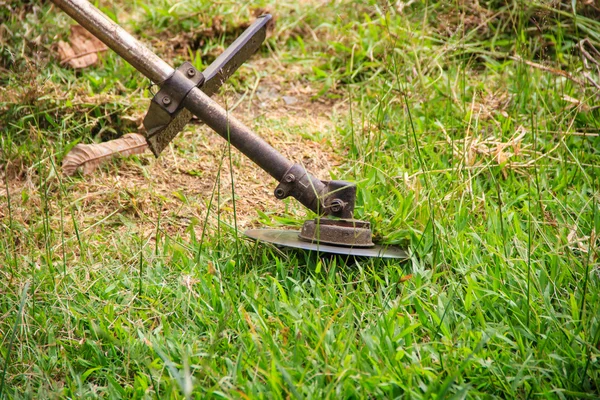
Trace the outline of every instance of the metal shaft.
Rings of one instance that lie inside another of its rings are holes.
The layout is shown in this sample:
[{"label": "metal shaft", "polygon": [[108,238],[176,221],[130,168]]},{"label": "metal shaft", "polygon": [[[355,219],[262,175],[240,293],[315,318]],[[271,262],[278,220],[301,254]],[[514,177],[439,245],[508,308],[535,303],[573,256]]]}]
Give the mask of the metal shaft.
[{"label": "metal shaft", "polygon": [[140,72],[153,82],[159,85],[174,73],[174,69],[149,49],[138,41],[126,31],[119,26],[86,0],[51,0],[60,8],[86,29],[118,54]]},{"label": "metal shaft", "polygon": [[[59,7],[86,29],[118,54],[140,72],[159,86],[175,72],[173,68],[100,11],[86,0],[51,0]],[[199,89],[195,87],[184,100],[184,106],[263,169],[280,182],[293,163],[286,158],[242,123],[231,115],[217,103]]]},{"label": "metal shaft", "polygon": [[241,122],[232,116],[199,88],[193,88],[184,99],[183,104],[186,108],[203,121],[216,132],[244,154],[260,167],[267,172],[273,177],[279,181],[283,179],[285,172],[294,164],[271,146],[264,140],[255,134]]}]

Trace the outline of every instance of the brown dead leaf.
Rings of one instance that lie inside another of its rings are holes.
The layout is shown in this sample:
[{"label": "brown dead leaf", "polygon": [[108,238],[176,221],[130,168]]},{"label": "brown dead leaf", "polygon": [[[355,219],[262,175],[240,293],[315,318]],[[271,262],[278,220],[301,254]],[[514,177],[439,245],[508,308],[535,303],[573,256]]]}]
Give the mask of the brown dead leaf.
[{"label": "brown dead leaf", "polygon": [[589,250],[588,242],[589,243],[590,236],[584,235],[579,236],[579,228],[577,225],[573,225],[570,230],[567,236],[567,241],[569,246],[573,249],[577,249],[582,252],[587,253]]},{"label": "brown dead leaf", "polygon": [[62,165],[63,173],[69,176],[73,175],[77,169],[82,168],[83,174],[89,174],[105,161],[117,155],[125,156],[145,153],[148,147],[145,137],[139,134],[133,133],[124,135],[120,138],[102,143],[92,144],[78,144],[64,157]]},{"label": "brown dead leaf", "polygon": [[496,150],[496,159],[498,164],[501,165],[505,163],[508,159],[511,156],[503,151],[504,149],[504,147],[502,145],[498,144]]},{"label": "brown dead leaf", "polygon": [[98,61],[98,53],[108,49],[100,40],[95,37],[80,25],[72,25],[69,43],[61,41],[58,44],[58,52],[62,64],[67,64],[76,69],[85,68],[94,64]]},{"label": "brown dead leaf", "polygon": [[574,108],[575,107],[579,110],[585,113],[586,112],[590,111],[591,108],[580,100],[565,94],[562,98],[565,102],[569,103],[568,109]]}]

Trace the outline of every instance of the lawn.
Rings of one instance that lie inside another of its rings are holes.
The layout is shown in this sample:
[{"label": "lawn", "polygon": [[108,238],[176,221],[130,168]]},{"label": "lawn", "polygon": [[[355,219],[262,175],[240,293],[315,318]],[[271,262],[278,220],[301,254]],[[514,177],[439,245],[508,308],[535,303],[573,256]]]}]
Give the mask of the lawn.
[{"label": "lawn", "polygon": [[77,71],[59,60],[57,41],[68,41],[72,20],[48,1],[0,0],[0,398],[441,398],[600,399],[600,10],[596,2],[520,1],[367,1],[325,0],[230,2],[155,0],[144,1],[98,0],[94,4],[175,66],[189,60],[201,71],[259,15],[270,11],[276,22],[260,51],[241,67],[214,98],[289,158],[304,165],[322,179],[344,179],[358,183],[356,217],[373,223],[375,241],[407,248],[409,260],[348,259],[254,244],[242,235],[248,227],[298,227],[311,215],[293,200],[277,201],[272,194],[277,183],[205,126],[194,120],[157,159],[149,153],[111,160],[90,174],[63,175],[61,160],[78,143],[100,142],[138,131],[155,87],[112,51],[101,52],[98,63]]}]

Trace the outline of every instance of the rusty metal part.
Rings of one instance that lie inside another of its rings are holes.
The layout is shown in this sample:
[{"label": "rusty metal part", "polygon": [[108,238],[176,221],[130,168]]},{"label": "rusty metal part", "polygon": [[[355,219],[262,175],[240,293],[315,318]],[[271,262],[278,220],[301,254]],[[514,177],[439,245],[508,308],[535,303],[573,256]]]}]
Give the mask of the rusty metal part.
[{"label": "rusty metal part", "polygon": [[157,94],[153,97],[148,111],[143,122],[147,132],[146,138],[150,148],[157,157],[168,144],[179,132],[183,127],[178,130],[168,127],[182,110],[182,102],[192,88],[200,86],[204,83],[205,79],[204,75],[195,69],[191,63],[186,62],[175,70],[174,74],[166,80]]},{"label": "rusty metal part", "polygon": [[325,195],[323,200],[324,210],[324,215],[328,216],[332,216],[343,219],[353,219],[356,195],[356,185],[350,182],[334,180],[325,182],[326,186]]},{"label": "rusty metal part", "polygon": [[309,209],[318,214],[322,214],[324,210],[320,200],[326,189],[326,185],[321,181],[307,172],[305,168],[299,164],[294,164],[284,173],[279,185],[275,188],[274,193],[275,197],[281,200],[291,196],[295,198],[302,204]]},{"label": "rusty metal part", "polygon": [[322,215],[333,216],[344,219],[352,219],[355,204],[356,192],[356,188],[354,184],[344,181],[321,181],[311,175],[301,164],[294,164],[285,173],[279,184],[274,191],[275,198],[284,199],[291,196],[295,198],[302,204],[317,214]]},{"label": "rusty metal part", "polygon": [[339,219],[318,218],[305,221],[299,235],[299,239],[310,242],[329,244],[338,246],[357,247],[373,247],[372,234],[369,222],[357,220]]},{"label": "rusty metal part", "polygon": [[183,102],[184,106],[211,128],[217,133],[248,157],[260,167],[276,179],[281,180],[288,169],[292,166],[292,162],[286,158],[264,140],[258,136],[241,122],[230,114],[217,103],[209,97],[199,88],[193,88]]},{"label": "rusty metal part", "polygon": [[[256,52],[266,37],[267,24],[272,19],[271,15],[267,14],[261,16],[249,27],[216,59],[201,73],[205,79],[200,88],[207,96],[212,96],[233,73],[252,55]],[[150,149],[157,157],[172,140],[185,126],[191,119],[193,115],[189,110],[182,108],[167,117],[153,109],[152,103],[144,121],[144,125],[148,134],[148,141]],[[147,120],[153,114],[161,117],[160,119],[154,118]],[[195,74],[187,77],[193,78]]]},{"label": "rusty metal part", "polygon": [[298,238],[299,232],[291,230],[261,229],[252,229],[244,232],[245,235],[254,240],[261,242],[270,243],[277,246],[300,249],[322,253],[345,255],[356,257],[370,257],[405,260],[409,258],[409,254],[403,249],[393,246],[375,245],[369,248],[349,247],[330,245],[319,243],[303,241]]}]

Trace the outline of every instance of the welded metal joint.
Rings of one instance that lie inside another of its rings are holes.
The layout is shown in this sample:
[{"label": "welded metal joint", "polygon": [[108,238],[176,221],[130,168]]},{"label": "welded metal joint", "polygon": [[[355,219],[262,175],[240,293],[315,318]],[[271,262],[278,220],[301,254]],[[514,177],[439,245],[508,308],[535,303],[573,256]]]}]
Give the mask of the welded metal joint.
[{"label": "welded metal joint", "polygon": [[321,181],[307,172],[305,168],[299,164],[293,164],[284,174],[280,182],[274,191],[275,197],[281,200],[291,196],[295,198],[302,204],[317,214],[323,214],[323,208],[320,200],[325,188],[325,184]]},{"label": "welded metal joint", "polygon": [[321,181],[307,172],[305,168],[299,164],[294,164],[284,175],[274,192],[275,197],[279,199],[284,199],[291,196],[298,200],[300,203],[319,215],[330,216],[346,219],[353,219],[353,214],[356,196],[356,186],[350,182],[342,181]]},{"label": "welded metal joint", "polygon": [[170,135],[169,132],[164,133],[165,128],[174,120],[183,108],[183,102],[191,90],[195,87],[199,87],[203,85],[205,78],[203,74],[195,69],[191,63],[185,62],[172,73],[165,81],[160,84],[161,88],[151,101],[149,109],[145,117],[143,122],[147,132],[146,138],[153,153],[157,156],[180,130],[174,130]]}]

